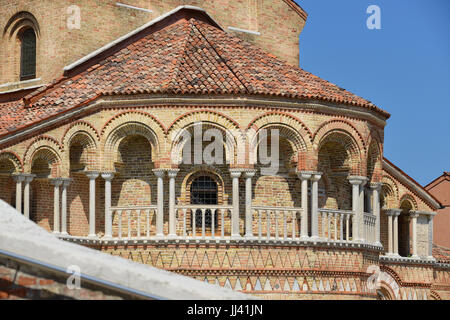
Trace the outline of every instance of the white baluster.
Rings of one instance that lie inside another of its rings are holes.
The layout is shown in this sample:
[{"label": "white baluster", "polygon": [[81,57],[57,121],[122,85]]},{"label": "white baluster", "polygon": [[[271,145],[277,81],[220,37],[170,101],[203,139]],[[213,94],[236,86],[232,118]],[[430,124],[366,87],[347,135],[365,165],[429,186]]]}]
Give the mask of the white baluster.
[{"label": "white baluster", "polygon": [[339,240],[343,241],[344,239],[343,229],[344,217],[345,214],[340,214],[339,217],[340,233],[340,235]]},{"label": "white baluster", "polygon": [[295,235],[296,231],[295,233],[296,225],[296,213],[294,210],[292,213],[292,240],[295,240]]},{"label": "white baluster", "polygon": [[211,223],[212,239],[216,238],[215,237],[215,216],[216,210],[214,209],[212,210],[211,211]]},{"label": "white baluster", "polygon": [[283,216],[284,230],[284,234],[283,239],[286,240],[287,238],[287,217],[288,213],[287,211],[283,211]]},{"label": "white baluster", "polygon": [[274,211],[275,223],[275,237],[277,241],[279,238],[279,232],[278,228],[279,224],[278,221],[279,215],[279,211],[277,210]]},{"label": "white baluster", "polygon": [[149,238],[150,236],[150,210],[146,210],[146,237]]},{"label": "white baluster", "polygon": [[137,210],[137,237],[139,240],[141,236],[140,223],[140,215],[141,211],[139,210]]},{"label": "white baluster", "polygon": [[183,237],[186,238],[187,236],[187,209],[182,209],[183,213]]},{"label": "white baluster", "polygon": [[132,238],[131,237],[131,210],[129,210],[125,213],[127,213],[128,225],[128,239]]},{"label": "white baluster", "polygon": [[205,212],[206,214],[206,209],[201,209],[202,213],[202,238],[205,238],[206,227],[205,226],[206,219]]},{"label": "white baluster", "polygon": [[191,215],[193,218],[193,237],[196,237],[196,211],[195,209],[191,209]]},{"label": "white baluster", "polygon": [[271,224],[271,220],[270,213],[272,213],[268,210],[266,210],[266,214],[267,224],[266,223],[267,231],[267,240],[270,240],[271,236],[271,229],[270,231]]},{"label": "white baluster", "polygon": [[262,212],[261,210],[257,210],[258,216],[258,235],[260,241],[262,237]]},{"label": "white baluster", "polygon": [[225,212],[229,211],[226,209],[222,209],[220,210],[221,212],[221,225],[222,223],[221,230],[221,238],[223,239],[225,236]]},{"label": "white baluster", "polygon": [[122,239],[122,210],[118,210],[117,212],[118,218],[119,227],[118,225],[119,234],[119,239]]}]

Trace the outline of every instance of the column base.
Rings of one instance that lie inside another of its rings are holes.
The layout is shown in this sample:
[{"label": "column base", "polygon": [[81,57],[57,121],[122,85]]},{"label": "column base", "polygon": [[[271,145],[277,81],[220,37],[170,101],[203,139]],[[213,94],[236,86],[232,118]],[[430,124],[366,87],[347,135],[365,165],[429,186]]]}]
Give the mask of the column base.
[{"label": "column base", "polygon": [[166,237],[169,239],[176,239],[179,237],[175,234],[170,234]]},{"label": "column base", "polygon": [[94,239],[98,238],[96,234],[91,234],[87,236],[89,237],[88,238]]},{"label": "column base", "polygon": [[231,240],[241,240],[244,238],[240,235],[231,235]]},{"label": "column base", "polygon": [[380,242],[375,242],[374,245],[376,246],[383,247],[382,243]]},{"label": "column base", "polygon": [[300,241],[308,241],[312,239],[311,237],[307,236],[301,236],[300,239]]},{"label": "column base", "polygon": [[60,231],[52,231],[53,234],[60,235]]},{"label": "column base", "polygon": [[61,232],[60,235],[64,236],[68,236],[69,234],[66,232]]}]

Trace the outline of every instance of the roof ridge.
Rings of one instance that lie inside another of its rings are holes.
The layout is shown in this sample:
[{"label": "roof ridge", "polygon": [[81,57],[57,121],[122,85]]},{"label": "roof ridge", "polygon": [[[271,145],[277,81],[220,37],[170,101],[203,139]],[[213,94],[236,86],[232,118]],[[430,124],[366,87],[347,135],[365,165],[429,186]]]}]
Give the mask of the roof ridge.
[{"label": "roof ridge", "polygon": [[248,87],[235,71],[231,67],[224,58],[218,51],[217,49],[201,31],[197,26],[197,24],[195,20],[193,22],[194,26],[196,29],[201,35],[205,40],[211,47],[224,64],[236,78],[243,86],[245,89],[247,93],[251,93],[251,92]]},{"label": "roof ridge", "polygon": [[192,36],[192,29],[193,23],[192,21],[188,21],[189,29],[187,30],[185,38],[178,55],[178,57],[176,60],[175,66],[173,70],[173,74],[172,78],[169,82],[168,84],[168,88],[172,87],[171,86],[175,87],[177,81],[176,80],[181,71],[180,68],[182,60],[182,56],[186,54],[186,49],[189,42],[189,40]]}]

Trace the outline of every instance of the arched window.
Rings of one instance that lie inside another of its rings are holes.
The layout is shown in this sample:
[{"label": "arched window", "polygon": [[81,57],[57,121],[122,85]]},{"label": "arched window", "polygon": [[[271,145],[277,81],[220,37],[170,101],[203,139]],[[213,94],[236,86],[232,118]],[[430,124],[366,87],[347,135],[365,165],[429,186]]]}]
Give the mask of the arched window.
[{"label": "arched window", "polygon": [[33,29],[28,28],[20,35],[21,47],[21,55],[20,64],[21,68],[20,73],[20,81],[26,80],[33,79],[36,77],[36,35]]},{"label": "arched window", "polygon": [[[193,181],[191,188],[191,205],[205,205],[206,209],[210,205],[218,205],[218,187],[216,182],[211,178],[207,176],[201,176]],[[211,228],[212,224],[212,213],[209,208],[205,213],[205,228]],[[197,226],[202,226],[202,214],[201,210],[197,210],[196,215],[195,222]],[[217,226],[217,213],[214,220],[215,226]]]}]

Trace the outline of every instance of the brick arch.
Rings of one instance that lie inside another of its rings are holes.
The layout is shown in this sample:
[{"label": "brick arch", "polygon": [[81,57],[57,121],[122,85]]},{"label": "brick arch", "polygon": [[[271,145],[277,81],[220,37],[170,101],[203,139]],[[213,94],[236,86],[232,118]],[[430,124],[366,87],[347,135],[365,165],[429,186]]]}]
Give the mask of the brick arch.
[{"label": "brick arch", "polygon": [[31,173],[32,164],[35,159],[35,155],[39,152],[41,153],[44,160],[46,159],[57,166],[57,174],[67,173],[64,164],[61,160],[62,148],[58,141],[51,137],[47,136],[41,136],[36,139],[30,144],[25,152],[24,157],[24,172]]},{"label": "brick arch", "polygon": [[381,272],[379,276],[379,280],[381,287],[387,290],[393,299],[394,300],[401,300],[400,292],[400,288],[404,285],[403,284],[400,277],[399,276],[395,271],[390,268],[386,266],[380,266],[380,270]]},{"label": "brick arch", "polygon": [[372,136],[370,141],[367,153],[367,176],[370,182],[380,182],[382,177],[382,150],[381,143],[377,138]]},{"label": "brick arch", "polygon": [[406,201],[410,203],[413,210],[418,210],[418,205],[416,200],[414,196],[408,193],[406,193],[400,197],[399,204],[399,208],[401,208],[402,203]]},{"label": "brick arch", "polygon": [[68,151],[70,149],[70,145],[72,141],[75,136],[81,133],[85,136],[84,143],[87,147],[92,148],[97,148],[98,143],[100,140],[100,136],[96,129],[89,123],[84,121],[80,121],[75,123],[74,123],[68,128],[64,134],[63,138],[61,139],[61,143],[64,151]]},{"label": "brick arch", "polygon": [[160,152],[159,151],[159,143],[157,135],[150,127],[140,122],[126,122],[116,127],[109,133],[104,142],[104,149],[103,162],[104,170],[114,170],[114,163],[118,161],[119,154],[118,149],[121,142],[126,138],[130,136],[137,135],[144,137],[149,143],[151,147],[152,162],[157,163]]},{"label": "brick arch", "polygon": [[350,175],[363,175],[365,171],[364,166],[365,161],[363,161],[362,155],[363,153],[353,135],[347,131],[342,130],[338,128],[334,128],[317,136],[316,134],[316,138],[321,137],[317,142],[315,138],[314,145],[316,149],[317,164],[317,168],[321,167],[320,166],[319,159],[320,153],[322,149],[327,143],[332,142],[336,143],[339,145],[341,145],[346,154],[346,159],[348,159],[350,168]]},{"label": "brick arch", "polygon": [[223,132],[226,140],[224,144],[225,147],[226,157],[230,164],[233,164],[237,162],[237,157],[244,158],[245,146],[245,140],[242,131],[237,123],[230,118],[220,113],[209,110],[200,110],[187,113],[181,116],[170,125],[167,131],[167,136],[171,145],[171,161],[178,165],[182,158],[182,151],[184,146],[187,141],[183,137],[183,133],[192,129],[195,124],[201,123],[206,126],[215,128]]},{"label": "brick arch", "polygon": [[11,38],[21,29],[25,27],[29,27],[33,28],[37,37],[40,36],[40,27],[38,21],[33,14],[27,11],[20,11],[11,17],[6,24],[3,30],[3,37],[8,36]]},{"label": "brick arch", "polygon": [[298,139],[305,151],[312,150],[312,134],[308,127],[299,119],[289,114],[275,111],[264,114],[258,117],[251,121],[247,128],[248,131],[252,129],[257,132],[261,129],[270,125],[282,125],[287,128],[290,128],[295,134],[296,139]]},{"label": "brick arch", "polygon": [[0,153],[0,162],[6,161],[10,163],[14,168],[15,172],[22,172],[23,170],[23,164],[19,156],[15,153],[11,151],[4,151]]},{"label": "brick arch", "polygon": [[49,166],[51,171],[50,175],[55,178],[61,176],[62,172],[61,171],[61,159],[55,150],[47,146],[42,146],[35,150],[32,156],[31,161],[29,164],[29,172],[32,173],[34,163],[38,160],[44,160]]},{"label": "brick arch", "polygon": [[336,119],[338,120],[331,120],[322,124],[316,131],[313,136],[313,145],[317,151],[320,143],[324,138],[326,136],[331,132],[342,132],[348,134],[353,139],[358,150],[361,155],[363,154],[366,148],[366,144],[360,132],[350,123],[344,120]]}]

